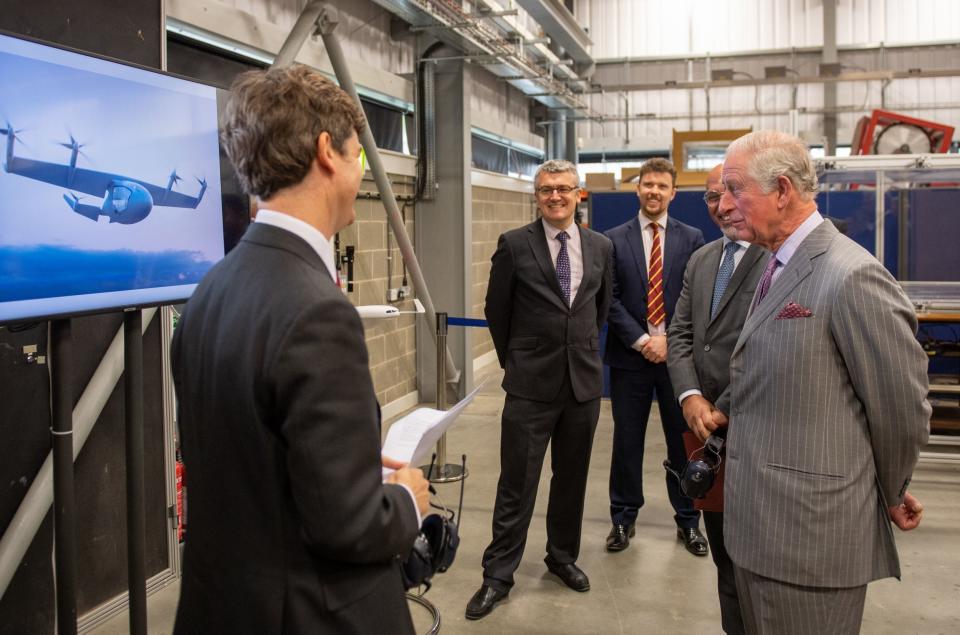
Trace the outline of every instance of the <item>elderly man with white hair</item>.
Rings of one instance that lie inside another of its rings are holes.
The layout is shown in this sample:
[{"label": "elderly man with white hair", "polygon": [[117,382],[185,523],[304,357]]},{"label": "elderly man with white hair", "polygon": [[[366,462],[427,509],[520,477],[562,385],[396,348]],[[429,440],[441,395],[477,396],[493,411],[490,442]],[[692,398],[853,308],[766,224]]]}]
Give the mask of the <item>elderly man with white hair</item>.
[{"label": "elderly man with white hair", "polygon": [[733,563],[747,633],[834,635],[859,632],[868,582],[901,574],[890,520],[904,531],[918,526],[923,506],[906,491],[921,447],[926,443],[930,413],[926,358],[915,337],[917,323],[913,308],[896,281],[875,257],[824,221],[816,206],[817,179],[806,146],[792,135],[758,130],[730,144],[721,174],[725,189],[719,207],[743,237],[773,252],[754,294],[752,305],[731,359],[731,390],[717,402],[716,425],[729,416],[724,529],[727,548]]}]

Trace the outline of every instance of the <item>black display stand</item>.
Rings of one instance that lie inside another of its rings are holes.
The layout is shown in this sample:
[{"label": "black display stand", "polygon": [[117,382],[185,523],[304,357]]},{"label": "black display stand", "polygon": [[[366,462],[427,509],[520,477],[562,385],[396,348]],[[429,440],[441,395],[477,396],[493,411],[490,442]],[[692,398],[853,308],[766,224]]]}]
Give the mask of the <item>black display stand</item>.
[{"label": "black display stand", "polygon": [[76,510],[74,490],[73,437],[73,426],[72,422],[73,400],[71,384],[72,360],[71,319],[59,319],[50,322],[51,357],[52,423],[51,429],[53,458],[54,488],[55,579],[57,618],[57,630],[60,635],[68,635],[77,633],[76,584],[77,580],[76,521]]},{"label": "black display stand", "polygon": [[129,589],[129,632],[136,635],[146,635],[147,628],[145,541],[144,448],[143,413],[143,364],[142,313],[139,309],[124,313],[124,394],[126,443],[125,447],[126,469],[127,532],[128,581]]}]

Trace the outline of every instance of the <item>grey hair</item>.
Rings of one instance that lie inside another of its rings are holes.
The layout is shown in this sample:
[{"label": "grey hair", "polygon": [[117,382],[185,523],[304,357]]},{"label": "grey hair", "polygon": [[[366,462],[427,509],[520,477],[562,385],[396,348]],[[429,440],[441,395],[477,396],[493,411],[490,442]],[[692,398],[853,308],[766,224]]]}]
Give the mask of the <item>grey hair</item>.
[{"label": "grey hair", "polygon": [[818,190],[818,180],[808,148],[799,138],[783,132],[771,130],[759,130],[736,139],[728,146],[726,157],[744,152],[748,158],[747,173],[759,186],[764,193],[771,193],[777,186],[777,179],[781,176],[787,176],[803,200],[811,200]]},{"label": "grey hair", "polygon": [[546,161],[539,166],[534,177],[534,183],[536,183],[541,175],[545,173],[550,174],[569,173],[576,177],[578,186],[580,181],[579,173],[575,164],[566,160],[552,159]]}]

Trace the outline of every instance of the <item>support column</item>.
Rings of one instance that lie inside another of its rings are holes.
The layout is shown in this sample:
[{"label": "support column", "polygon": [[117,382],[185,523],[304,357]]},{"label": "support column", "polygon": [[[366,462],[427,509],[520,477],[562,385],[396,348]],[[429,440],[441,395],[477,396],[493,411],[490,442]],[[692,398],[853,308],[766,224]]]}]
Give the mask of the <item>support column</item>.
[{"label": "support column", "polygon": [[[823,84],[823,95],[824,115],[823,119],[824,149],[826,156],[835,156],[837,141],[837,82],[828,81]],[[836,0],[824,0],[823,5],[823,63],[837,63],[836,24]]]},{"label": "support column", "polygon": [[577,127],[576,120],[569,120],[566,124],[566,135],[565,154],[563,158],[577,165],[578,161]]},{"label": "support column", "polygon": [[[461,59],[427,63],[434,64],[435,99],[434,110],[437,187],[431,200],[417,202],[415,229],[416,251],[437,312],[445,312],[452,316],[469,316],[472,308],[472,220],[470,85],[468,69]],[[417,365],[420,396],[423,401],[434,401],[436,397],[436,352],[433,335],[436,325],[423,319],[417,321]],[[456,327],[449,331],[447,342],[455,367],[462,369],[461,380],[457,386],[451,386],[446,401],[452,404],[473,387],[473,362],[471,329]],[[452,50],[440,49],[434,56],[439,57],[460,55]]]}]

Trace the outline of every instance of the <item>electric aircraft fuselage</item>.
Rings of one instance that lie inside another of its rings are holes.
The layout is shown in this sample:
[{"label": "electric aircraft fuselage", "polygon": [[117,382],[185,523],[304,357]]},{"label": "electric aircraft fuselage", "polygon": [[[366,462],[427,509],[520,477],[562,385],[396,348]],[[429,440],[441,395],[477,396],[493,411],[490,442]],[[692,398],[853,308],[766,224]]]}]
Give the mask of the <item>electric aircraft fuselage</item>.
[{"label": "electric aircraft fuselage", "polygon": [[[174,186],[181,179],[173,170],[165,188],[140,180],[117,174],[77,167],[77,159],[82,146],[70,135],[70,142],[59,144],[71,150],[69,165],[51,163],[15,156],[14,145],[18,139],[16,130],[7,121],[6,128],[0,128],[0,133],[7,136],[4,170],[9,173],[40,181],[71,190],[69,194],[62,195],[65,201],[73,211],[96,222],[100,216],[107,216],[110,223],[131,224],[140,222],[150,214],[154,206],[189,208],[195,209],[200,203],[207,187],[206,180],[199,178],[200,190],[195,198],[172,190]],[[101,206],[84,204],[74,191],[97,197],[104,197]]]}]

